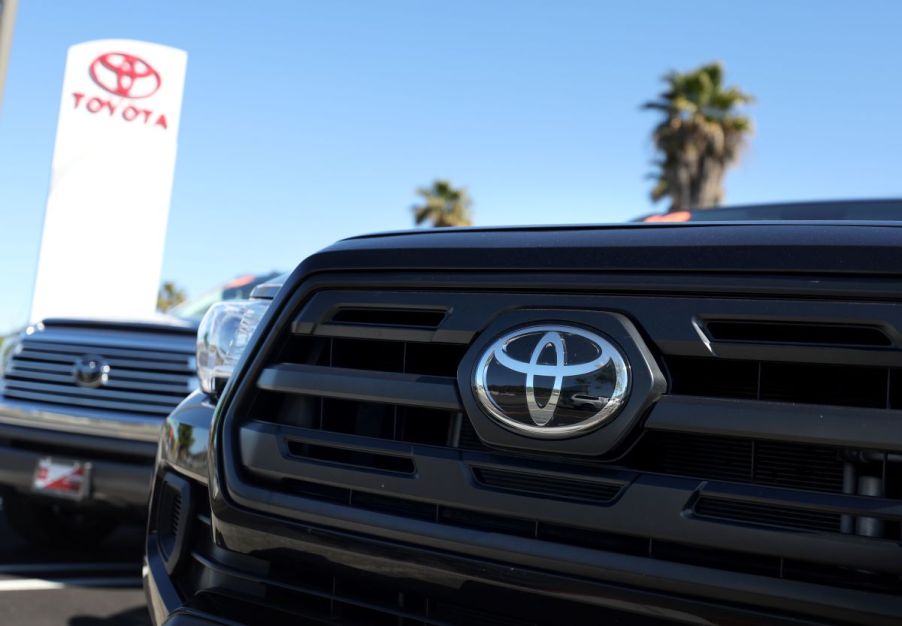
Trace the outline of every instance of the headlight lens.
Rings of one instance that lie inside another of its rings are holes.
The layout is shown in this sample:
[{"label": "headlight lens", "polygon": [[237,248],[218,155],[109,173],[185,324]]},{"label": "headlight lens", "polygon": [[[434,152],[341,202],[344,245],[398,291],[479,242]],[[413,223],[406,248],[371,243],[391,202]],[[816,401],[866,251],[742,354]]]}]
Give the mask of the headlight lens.
[{"label": "headlight lens", "polygon": [[13,357],[22,352],[22,340],[21,342],[22,333],[18,333],[9,337],[4,340],[0,340],[0,378],[2,378],[11,367]]},{"label": "headlight lens", "polygon": [[262,317],[269,305],[270,300],[232,300],[218,303],[212,306],[204,316],[199,327],[197,339],[197,372],[201,390],[207,394],[214,395],[219,391],[230,376]]}]

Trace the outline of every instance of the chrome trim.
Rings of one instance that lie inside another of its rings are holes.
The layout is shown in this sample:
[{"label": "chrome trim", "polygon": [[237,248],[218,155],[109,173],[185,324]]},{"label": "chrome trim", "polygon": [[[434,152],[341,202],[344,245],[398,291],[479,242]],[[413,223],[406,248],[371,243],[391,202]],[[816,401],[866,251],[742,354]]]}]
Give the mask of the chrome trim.
[{"label": "chrome trim", "polygon": [[[473,388],[482,408],[502,426],[517,433],[544,439],[563,438],[578,435],[599,427],[614,417],[625,402],[628,393],[630,373],[628,364],[620,350],[609,340],[597,334],[576,326],[549,324],[527,326],[510,331],[496,340],[485,349],[474,371]],[[565,376],[576,376],[591,373],[604,367],[612,362],[615,372],[614,388],[610,398],[606,398],[606,403],[593,415],[578,423],[565,426],[547,426],[553,419]],[[529,413],[535,425],[530,425],[510,418],[494,400],[489,392],[487,379],[488,367],[495,361],[509,369],[526,375],[524,393]],[[566,347],[562,334],[577,335],[595,344],[599,351],[598,358],[585,363],[566,364]],[[507,346],[512,342],[525,336],[539,334],[540,338],[533,351],[529,362],[516,361],[507,354]],[[536,400],[534,382],[536,376],[546,376],[554,379],[551,396],[543,407]],[[555,347],[555,365],[540,365],[538,361],[543,350],[549,346]]]},{"label": "chrome trim", "polygon": [[157,442],[163,421],[158,417],[132,415],[67,407],[59,411],[54,410],[46,404],[4,399],[0,399],[0,423],[35,428],[43,428],[51,430],[139,441]]},{"label": "chrome trim", "polygon": [[177,335],[167,334],[163,328],[159,333],[132,331],[115,328],[71,328],[51,326],[47,327],[41,326],[31,332],[22,335],[22,339],[30,341],[44,341],[55,343],[75,344],[114,348],[132,349],[172,353],[165,355],[183,359],[187,365],[187,358],[194,355],[193,345],[196,338],[191,334]]},{"label": "chrome trim", "polygon": [[166,418],[160,435],[158,448],[160,460],[186,476],[204,484],[208,484],[208,447],[213,414],[215,407],[206,394],[196,391],[188,397]]}]

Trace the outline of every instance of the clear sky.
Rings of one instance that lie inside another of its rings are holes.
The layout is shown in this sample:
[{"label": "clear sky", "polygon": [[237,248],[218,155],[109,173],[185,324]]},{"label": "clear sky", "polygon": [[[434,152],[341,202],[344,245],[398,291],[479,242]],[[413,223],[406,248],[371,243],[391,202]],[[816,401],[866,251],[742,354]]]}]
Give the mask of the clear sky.
[{"label": "clear sky", "polygon": [[[902,196],[902,47],[899,42],[902,2],[867,1],[679,2],[452,1],[227,1],[21,0],[0,123],[0,332],[26,321],[35,270],[66,51],[73,43],[102,38],[136,38],[184,48],[189,55],[178,158],[162,275],[195,293],[240,273],[291,269],[306,255],[342,237],[364,232],[410,227],[415,188],[441,176],[470,189],[478,225],[622,221],[653,210],[648,200],[653,114],[638,107],[660,91],[660,75],[671,69],[689,69],[713,59],[726,63],[727,78],[758,98],[749,110],[757,126],[750,148],[726,182],[727,202]],[[85,249],[84,272],[103,272],[103,254]]]}]

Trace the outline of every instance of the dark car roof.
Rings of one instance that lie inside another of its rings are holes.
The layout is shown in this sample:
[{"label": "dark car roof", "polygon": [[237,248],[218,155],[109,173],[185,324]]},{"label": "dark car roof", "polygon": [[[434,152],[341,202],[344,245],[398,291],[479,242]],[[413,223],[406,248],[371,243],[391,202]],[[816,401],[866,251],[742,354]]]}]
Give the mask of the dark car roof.
[{"label": "dark car roof", "polygon": [[405,269],[482,271],[525,270],[590,271],[697,271],[901,274],[902,265],[902,223],[844,222],[779,222],[585,225],[414,230],[370,235],[343,240],[309,258],[302,266],[305,272],[329,270],[401,270]]}]

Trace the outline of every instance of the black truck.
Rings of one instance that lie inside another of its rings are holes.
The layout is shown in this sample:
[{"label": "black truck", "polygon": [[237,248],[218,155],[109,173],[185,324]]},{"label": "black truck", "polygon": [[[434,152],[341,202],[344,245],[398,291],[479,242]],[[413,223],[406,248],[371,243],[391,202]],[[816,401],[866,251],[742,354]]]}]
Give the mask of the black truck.
[{"label": "black truck", "polygon": [[902,612],[902,223],[676,224],[440,230],[396,233],[344,240],[307,259],[285,280],[226,383],[195,393],[170,414],[155,473],[147,543],[145,587],[155,624],[619,624],[900,624]]}]

